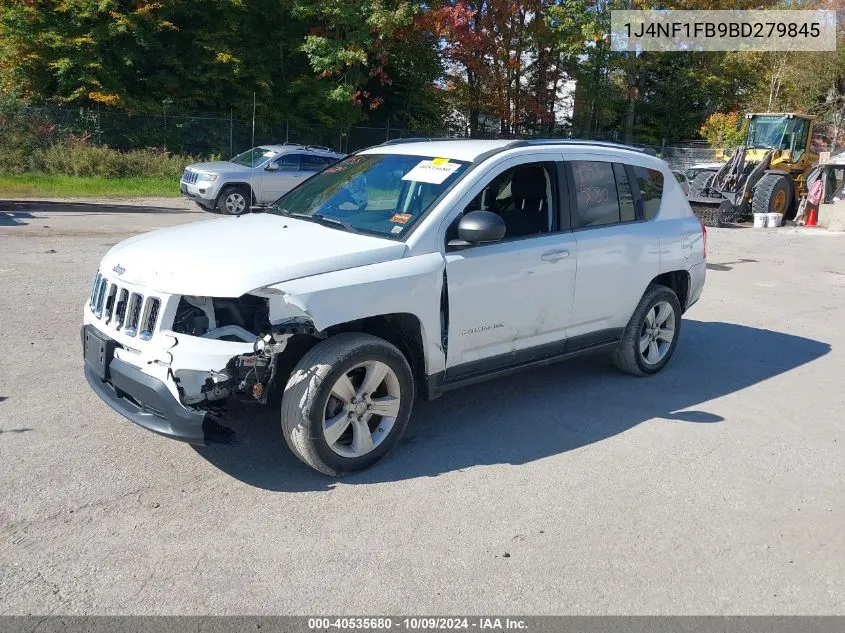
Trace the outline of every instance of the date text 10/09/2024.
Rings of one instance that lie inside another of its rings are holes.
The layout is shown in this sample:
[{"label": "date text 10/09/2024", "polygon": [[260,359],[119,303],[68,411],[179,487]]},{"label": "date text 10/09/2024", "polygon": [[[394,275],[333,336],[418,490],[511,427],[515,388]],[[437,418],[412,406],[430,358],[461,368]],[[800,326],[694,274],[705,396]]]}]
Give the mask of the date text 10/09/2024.
[{"label": "date text 10/09/2024", "polygon": [[371,630],[470,630],[474,629],[494,631],[507,630],[528,630],[526,620],[515,618],[485,617],[405,617],[401,618],[381,617],[339,617],[337,618],[308,618],[308,628],[315,631],[344,630],[354,630],[358,629]]}]

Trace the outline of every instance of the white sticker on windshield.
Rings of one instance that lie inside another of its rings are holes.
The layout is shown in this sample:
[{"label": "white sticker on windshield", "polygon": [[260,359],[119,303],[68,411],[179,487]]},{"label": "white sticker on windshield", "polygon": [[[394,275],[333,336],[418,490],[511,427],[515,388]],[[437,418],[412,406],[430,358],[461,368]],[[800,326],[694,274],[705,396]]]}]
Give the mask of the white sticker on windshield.
[{"label": "white sticker on windshield", "polygon": [[276,153],[275,151],[269,150],[265,152],[264,152],[263,156],[266,157],[271,157],[275,155]]},{"label": "white sticker on windshield", "polygon": [[460,167],[460,163],[450,163],[447,159],[435,158],[435,159],[422,161],[401,178],[403,180],[434,184],[441,184],[453,173]]}]

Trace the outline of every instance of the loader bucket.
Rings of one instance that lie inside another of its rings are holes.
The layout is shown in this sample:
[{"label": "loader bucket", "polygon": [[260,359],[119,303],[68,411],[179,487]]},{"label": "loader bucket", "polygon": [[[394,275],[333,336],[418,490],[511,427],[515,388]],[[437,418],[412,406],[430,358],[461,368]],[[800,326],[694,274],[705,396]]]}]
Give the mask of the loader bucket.
[{"label": "loader bucket", "polygon": [[736,210],[732,201],[723,197],[712,197],[690,196],[688,201],[694,213],[699,219],[704,226],[713,227],[718,227],[723,226],[725,222],[736,214]]}]

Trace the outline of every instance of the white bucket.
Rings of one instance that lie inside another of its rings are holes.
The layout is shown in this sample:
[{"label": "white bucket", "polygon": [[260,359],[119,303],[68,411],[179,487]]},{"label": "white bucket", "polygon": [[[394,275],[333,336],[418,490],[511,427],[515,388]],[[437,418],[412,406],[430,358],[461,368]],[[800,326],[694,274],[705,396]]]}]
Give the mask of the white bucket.
[{"label": "white bucket", "polygon": [[769,228],[775,228],[780,226],[782,220],[783,214],[779,213],[766,213],[766,226]]},{"label": "white bucket", "polygon": [[767,214],[763,213],[753,213],[754,219],[753,224],[754,228],[765,228],[767,225]]}]

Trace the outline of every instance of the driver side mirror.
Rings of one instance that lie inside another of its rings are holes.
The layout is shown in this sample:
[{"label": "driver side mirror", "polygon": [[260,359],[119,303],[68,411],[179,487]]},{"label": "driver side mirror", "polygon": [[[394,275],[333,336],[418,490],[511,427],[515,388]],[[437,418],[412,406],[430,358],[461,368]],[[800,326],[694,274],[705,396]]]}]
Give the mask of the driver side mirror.
[{"label": "driver side mirror", "polygon": [[280,168],[278,163],[274,162],[269,162],[265,168],[266,171],[279,171]]},{"label": "driver side mirror", "polygon": [[458,250],[475,245],[499,241],[506,235],[506,226],[504,221],[498,214],[488,211],[477,210],[466,213],[459,222],[457,229],[458,239],[450,240],[447,245],[450,250]]}]

